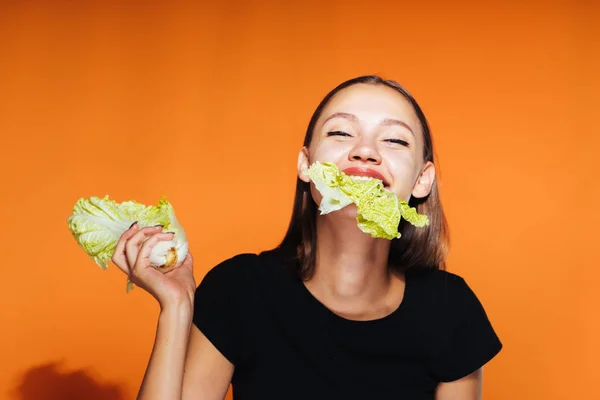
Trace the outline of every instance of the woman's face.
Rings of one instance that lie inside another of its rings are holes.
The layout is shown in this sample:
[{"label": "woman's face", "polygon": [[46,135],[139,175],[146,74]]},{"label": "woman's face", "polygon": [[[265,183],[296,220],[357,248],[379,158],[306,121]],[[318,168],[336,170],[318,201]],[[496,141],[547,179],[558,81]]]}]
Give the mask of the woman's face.
[{"label": "woman's face", "polygon": [[[396,194],[399,199],[408,201],[411,196],[424,197],[430,192],[435,176],[435,169],[432,163],[423,161],[423,139],[419,121],[409,102],[399,93],[392,89],[382,85],[357,84],[339,91],[325,107],[315,126],[312,141],[308,148],[303,148],[299,156],[298,168],[300,179],[310,182],[305,173],[307,168],[315,161],[335,163],[340,169],[351,175],[371,176],[383,180],[385,186]],[[320,205],[321,197],[312,184],[311,189],[314,200]]]}]

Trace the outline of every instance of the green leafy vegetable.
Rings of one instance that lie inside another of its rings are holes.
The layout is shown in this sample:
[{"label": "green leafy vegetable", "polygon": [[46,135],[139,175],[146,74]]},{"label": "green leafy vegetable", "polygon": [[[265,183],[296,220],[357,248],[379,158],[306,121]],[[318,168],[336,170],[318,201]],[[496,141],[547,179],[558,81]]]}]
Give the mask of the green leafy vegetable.
[{"label": "green leafy vegetable", "polygon": [[[165,270],[179,266],[186,257],[188,250],[188,244],[185,231],[176,218],[173,208],[169,202],[164,199],[160,200],[156,206],[148,206],[132,201],[117,203],[106,196],[104,198],[92,197],[86,199],[80,198],[73,208],[71,216],[67,218],[68,226],[73,236],[86,253],[102,268],[106,270],[108,261],[112,258],[118,241],[121,236],[136,220],[140,228],[148,226],[163,225],[164,231],[175,233],[174,238],[170,241],[160,241],[153,249],[149,258],[153,267]],[[132,284],[128,280],[128,291],[132,289]]]},{"label": "green leafy vegetable", "polygon": [[309,168],[307,174],[323,197],[319,210],[324,214],[339,210],[352,203],[356,204],[358,213],[357,218],[358,227],[365,233],[369,233],[372,237],[390,239],[399,238],[398,226],[401,218],[418,227],[422,227],[429,224],[428,216],[417,213],[415,207],[410,207],[406,201],[399,200],[395,194],[385,188],[382,181],[377,179],[364,180],[344,174],[335,164],[326,162],[315,162]]}]

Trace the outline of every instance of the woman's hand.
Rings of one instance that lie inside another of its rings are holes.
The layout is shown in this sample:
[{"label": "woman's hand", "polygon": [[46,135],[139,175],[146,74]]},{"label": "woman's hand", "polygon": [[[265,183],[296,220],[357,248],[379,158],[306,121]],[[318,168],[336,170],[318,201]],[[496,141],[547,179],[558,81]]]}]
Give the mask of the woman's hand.
[{"label": "woman's hand", "polygon": [[158,242],[163,240],[167,241],[173,239],[173,233],[163,233],[161,226],[140,228],[135,222],[130,228],[121,235],[111,261],[128,276],[131,282],[145,290],[156,298],[163,310],[176,307],[191,313],[193,306],[193,299],[196,285],[193,274],[193,256],[188,252],[186,259],[179,267],[163,272],[150,265],[149,256],[153,248]]}]

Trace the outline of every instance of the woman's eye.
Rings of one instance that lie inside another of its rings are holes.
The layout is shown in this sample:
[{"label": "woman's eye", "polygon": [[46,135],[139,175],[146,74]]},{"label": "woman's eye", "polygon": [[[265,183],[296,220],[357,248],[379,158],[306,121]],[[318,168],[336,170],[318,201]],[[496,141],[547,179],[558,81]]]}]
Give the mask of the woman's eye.
[{"label": "woman's eye", "polygon": [[387,139],[386,141],[391,143],[398,144],[408,147],[409,145],[409,143],[403,140],[397,139]]},{"label": "woman's eye", "polygon": [[351,135],[345,132],[341,131],[330,131],[332,132],[327,132],[327,136],[339,136],[350,137]]}]

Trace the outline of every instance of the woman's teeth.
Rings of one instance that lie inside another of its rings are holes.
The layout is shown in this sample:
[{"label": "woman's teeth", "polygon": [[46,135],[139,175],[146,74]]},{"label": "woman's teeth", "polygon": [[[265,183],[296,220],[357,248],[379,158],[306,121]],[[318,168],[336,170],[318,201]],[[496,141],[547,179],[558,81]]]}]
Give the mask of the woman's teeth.
[{"label": "woman's teeth", "polygon": [[352,176],[353,179],[360,180],[376,180],[376,178],[365,176]]},{"label": "woman's teeth", "polygon": [[382,182],[384,187],[384,188],[388,189],[389,187],[389,185],[377,178],[366,176],[361,176],[351,175],[352,178],[357,180],[366,181],[378,180]]}]

